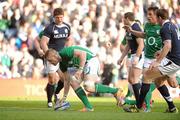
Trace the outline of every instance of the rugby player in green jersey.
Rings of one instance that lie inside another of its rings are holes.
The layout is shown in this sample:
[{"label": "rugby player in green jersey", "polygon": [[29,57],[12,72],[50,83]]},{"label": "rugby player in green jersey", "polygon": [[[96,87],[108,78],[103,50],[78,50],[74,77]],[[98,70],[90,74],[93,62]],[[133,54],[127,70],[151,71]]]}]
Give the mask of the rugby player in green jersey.
[{"label": "rugby player in green jersey", "polygon": [[93,111],[93,107],[92,106],[88,100],[86,95],[83,89],[80,85],[83,80],[84,84],[84,89],[89,92],[94,93],[94,92],[101,93],[109,93],[113,94],[117,101],[118,103],[119,101],[119,99],[122,93],[122,90],[117,88],[112,88],[108,86],[100,84],[101,83],[95,83],[95,82],[98,78],[98,73],[100,68],[100,64],[98,59],[95,54],[94,54],[86,48],[85,48],[78,46],[73,46],[69,47],[66,47],[59,51],[59,53],[52,49],[50,49],[46,52],[45,57],[50,63],[55,64],[59,63],[60,61],[60,68],[64,73],[68,72],[71,74],[68,79],[65,80],[66,82],[69,81],[72,87],[76,94],[83,103],[85,107],[81,110],[80,111],[84,112]]}]

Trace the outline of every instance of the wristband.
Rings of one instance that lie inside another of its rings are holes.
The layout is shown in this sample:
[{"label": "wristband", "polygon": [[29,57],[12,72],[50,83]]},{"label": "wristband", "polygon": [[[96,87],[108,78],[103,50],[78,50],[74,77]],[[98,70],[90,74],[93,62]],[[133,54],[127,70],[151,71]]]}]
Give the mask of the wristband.
[{"label": "wristband", "polygon": [[79,70],[83,70],[83,67],[79,67]]}]

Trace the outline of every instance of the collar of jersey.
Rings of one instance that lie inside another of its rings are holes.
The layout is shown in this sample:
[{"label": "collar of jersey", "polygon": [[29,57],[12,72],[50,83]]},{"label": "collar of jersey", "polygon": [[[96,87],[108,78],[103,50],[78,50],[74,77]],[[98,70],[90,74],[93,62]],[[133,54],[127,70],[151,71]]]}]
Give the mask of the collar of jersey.
[{"label": "collar of jersey", "polygon": [[132,26],[135,22],[136,23],[134,20],[130,25]]},{"label": "collar of jersey", "polygon": [[162,27],[165,23],[169,22],[169,20],[165,20],[162,25]]}]

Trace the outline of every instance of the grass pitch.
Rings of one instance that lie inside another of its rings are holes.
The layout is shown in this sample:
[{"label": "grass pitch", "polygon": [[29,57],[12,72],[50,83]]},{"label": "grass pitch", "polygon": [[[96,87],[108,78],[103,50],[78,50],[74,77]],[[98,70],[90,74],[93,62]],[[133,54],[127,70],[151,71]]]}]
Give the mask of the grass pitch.
[{"label": "grass pitch", "polygon": [[[114,98],[107,98],[103,97],[97,98],[91,97],[93,98],[89,98],[90,102],[93,104],[95,111],[93,112],[88,112],[84,113],[77,111],[83,107],[83,104],[77,99],[69,99],[71,105],[70,109],[69,109],[65,111],[55,111],[52,109],[46,107],[46,101],[30,100],[6,100],[0,99],[0,120],[180,120],[180,113],[177,114],[173,113],[163,113],[167,107],[167,106],[164,100],[155,100],[155,102],[153,105],[152,112],[150,113],[126,113],[120,108],[116,107]],[[180,110],[180,99],[175,99],[175,103],[179,110]]]}]

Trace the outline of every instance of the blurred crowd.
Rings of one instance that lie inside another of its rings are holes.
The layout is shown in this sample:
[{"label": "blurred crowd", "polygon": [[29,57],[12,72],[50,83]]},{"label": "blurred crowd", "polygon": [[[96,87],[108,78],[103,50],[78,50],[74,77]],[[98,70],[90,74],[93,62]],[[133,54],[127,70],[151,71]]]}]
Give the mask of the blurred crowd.
[{"label": "blurred crowd", "polygon": [[[102,76],[103,74],[103,70],[109,71],[109,72],[113,81],[117,81],[119,78],[119,73],[124,73],[126,72],[119,72],[119,68],[117,64],[117,61],[121,55],[119,46],[124,36],[125,32],[123,28],[123,14],[126,12],[131,12],[133,11],[137,19],[143,24],[146,20],[147,8],[152,5],[168,9],[170,14],[174,21],[180,25],[180,0],[0,0],[0,68],[0,79],[5,78],[12,78],[27,77],[40,78],[46,75],[46,71],[44,69],[43,60],[39,58],[35,49],[34,44],[34,39],[44,28],[48,24],[53,20],[52,14],[53,8],[61,7],[65,10],[65,14],[64,21],[71,25],[71,32],[77,46],[78,45],[85,46],[89,48],[95,53],[97,53],[102,64]],[[111,47],[107,47],[107,43],[108,41],[112,43]],[[126,76],[124,74],[120,76],[122,77]],[[106,73],[104,77],[108,77]]]}]

